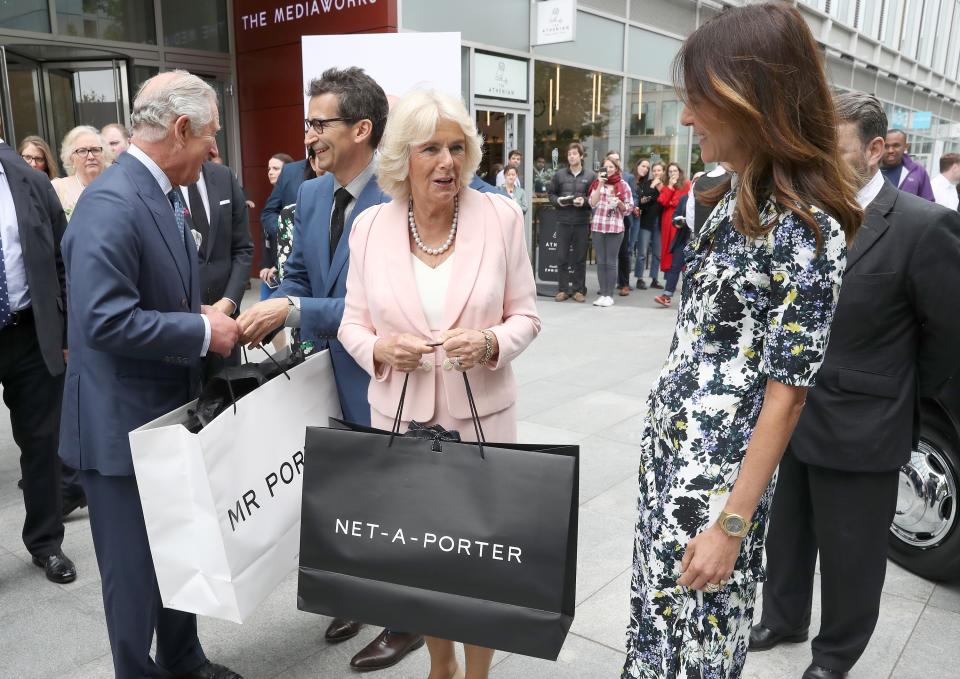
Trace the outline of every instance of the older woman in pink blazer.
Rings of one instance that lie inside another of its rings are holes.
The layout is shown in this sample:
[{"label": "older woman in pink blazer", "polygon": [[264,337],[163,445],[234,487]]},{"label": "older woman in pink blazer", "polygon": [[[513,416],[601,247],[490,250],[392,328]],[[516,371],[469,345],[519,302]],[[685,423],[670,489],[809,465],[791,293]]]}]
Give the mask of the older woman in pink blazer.
[{"label": "older woman in pink blazer", "polygon": [[[406,95],[392,108],[381,143],[378,176],[380,187],[394,198],[392,202],[367,209],[355,221],[349,237],[350,259],[345,307],[338,337],[349,353],[373,377],[369,389],[372,425],[386,430],[392,426],[405,376],[410,375],[402,418],[401,431],[413,420],[458,431],[466,441],[475,438],[461,370],[467,372],[486,439],[508,443],[516,440],[516,387],[510,364],[538,334],[541,325],[535,306],[536,289],[525,244],[522,214],[513,202],[494,194],[482,194],[468,187],[481,156],[481,141],[472,119],[459,99],[436,91],[419,90]],[[427,637],[432,662],[429,679],[461,677],[452,642]],[[494,650],[465,645],[467,679],[484,679],[488,674]]]}]

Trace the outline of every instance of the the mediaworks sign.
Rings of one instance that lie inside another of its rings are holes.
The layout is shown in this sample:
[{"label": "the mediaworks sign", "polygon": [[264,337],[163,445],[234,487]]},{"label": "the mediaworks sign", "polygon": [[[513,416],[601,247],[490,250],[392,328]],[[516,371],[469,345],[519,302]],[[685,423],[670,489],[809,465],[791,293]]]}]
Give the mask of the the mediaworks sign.
[{"label": "the mediaworks sign", "polygon": [[526,60],[509,58],[501,56],[476,52],[474,63],[474,95],[482,97],[488,97],[521,101],[526,101],[528,97],[528,64]]}]

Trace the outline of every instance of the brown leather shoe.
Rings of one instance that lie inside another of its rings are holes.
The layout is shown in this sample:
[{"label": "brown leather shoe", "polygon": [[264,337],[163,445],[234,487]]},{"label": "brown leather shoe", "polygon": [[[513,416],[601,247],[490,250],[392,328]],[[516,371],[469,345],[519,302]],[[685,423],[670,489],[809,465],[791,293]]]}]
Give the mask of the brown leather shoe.
[{"label": "brown leather shoe", "polygon": [[424,645],[424,640],[422,636],[396,632],[384,629],[376,638],[354,656],[350,663],[351,668],[360,671],[368,671],[377,670],[393,666],[411,652],[418,649]]},{"label": "brown leather shoe", "polygon": [[576,302],[580,302],[580,303],[584,302],[586,298],[584,294],[580,292],[575,292],[573,296],[573,298]]},{"label": "brown leather shoe", "polygon": [[619,289],[619,296],[627,296],[630,294],[631,288],[628,286],[624,286]]},{"label": "brown leather shoe", "polygon": [[558,292],[558,293],[555,297],[555,301],[560,302],[562,302],[568,299],[569,295],[565,292]]},{"label": "brown leather shoe", "polygon": [[362,623],[336,618],[332,620],[325,633],[325,639],[330,643],[339,643],[351,639],[359,633]]}]

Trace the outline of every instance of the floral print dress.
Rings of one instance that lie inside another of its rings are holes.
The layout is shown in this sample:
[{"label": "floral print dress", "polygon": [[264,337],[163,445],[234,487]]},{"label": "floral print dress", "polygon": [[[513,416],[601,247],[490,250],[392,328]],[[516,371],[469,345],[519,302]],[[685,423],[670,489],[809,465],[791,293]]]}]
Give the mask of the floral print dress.
[{"label": "floral print dress", "polygon": [[812,386],[824,355],[845,264],[845,235],[836,221],[815,207],[811,211],[821,230],[820,248],[811,229],[793,214],[769,201],[761,208],[761,223],[772,227],[767,236],[749,239],[731,226],[737,190],[733,189],[720,201],[698,237],[686,250],[687,270],[675,332],[667,361],[651,391],[642,436],[631,611],[623,679],[726,679],[740,677],[745,658],[757,584],[765,579],[762,563],[763,544],[775,477],[759,503],[729,583],[717,593],[702,593],[675,585],[686,544],[715,521],[729,496],[762,406],[767,378],[795,386]]}]

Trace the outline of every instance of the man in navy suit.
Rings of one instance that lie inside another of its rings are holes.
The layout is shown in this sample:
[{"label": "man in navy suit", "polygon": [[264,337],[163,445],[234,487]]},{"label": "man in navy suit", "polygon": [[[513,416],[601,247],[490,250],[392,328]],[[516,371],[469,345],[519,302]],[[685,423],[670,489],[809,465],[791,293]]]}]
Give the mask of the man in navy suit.
[{"label": "man in navy suit", "polygon": [[[376,151],[386,123],[389,103],[381,87],[360,68],[329,69],[310,83],[304,144],[315,152],[318,165],[326,174],[302,184],[296,203],[293,249],[285,264],[282,283],[271,299],[256,304],[237,318],[242,341],[259,344],[269,333],[283,326],[300,328],[302,339],[315,341],[318,349],[329,349],[344,419],[369,426],[368,376],[336,339],[343,312],[349,256],[348,239],[354,218],[369,207],[391,200],[376,183]],[[397,663],[408,653],[423,645],[423,637],[386,630],[354,657],[350,664],[357,670],[379,669]],[[357,622],[335,619],[327,629],[326,639],[334,644],[355,637],[361,626]]]},{"label": "man in navy suit", "polygon": [[[213,307],[201,306],[197,249],[182,194],[176,187],[195,182],[214,142],[219,125],[215,92],[200,79],[182,71],[170,71],[147,80],[136,97],[132,114],[134,135],[129,150],[83,192],[62,244],[67,282],[68,360],[60,434],[60,456],[79,473],[88,502],[91,530],[100,570],[105,613],[117,679],[172,676],[189,679],[239,679],[239,675],[206,659],[198,638],[196,615],[162,608],[145,527],[127,433],[197,397],[202,357],[211,352],[227,357],[238,341],[237,322]],[[156,632],[156,662],[149,656]]]}]

